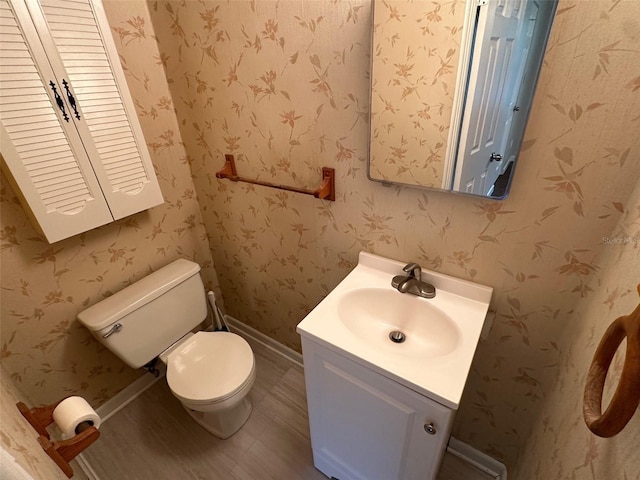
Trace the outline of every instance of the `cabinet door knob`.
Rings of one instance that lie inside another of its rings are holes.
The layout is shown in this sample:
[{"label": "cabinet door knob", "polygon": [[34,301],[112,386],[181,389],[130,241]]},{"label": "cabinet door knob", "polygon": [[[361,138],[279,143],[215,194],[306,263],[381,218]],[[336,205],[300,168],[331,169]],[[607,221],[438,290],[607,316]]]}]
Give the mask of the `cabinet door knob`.
[{"label": "cabinet door knob", "polygon": [[424,425],[424,428],[427,433],[431,435],[435,435],[437,431],[432,422],[429,423]]}]

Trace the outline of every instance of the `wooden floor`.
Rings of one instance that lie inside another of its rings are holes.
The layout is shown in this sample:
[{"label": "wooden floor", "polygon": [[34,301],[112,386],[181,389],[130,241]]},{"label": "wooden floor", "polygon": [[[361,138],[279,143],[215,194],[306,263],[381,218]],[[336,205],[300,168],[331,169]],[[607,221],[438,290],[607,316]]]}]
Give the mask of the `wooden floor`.
[{"label": "wooden floor", "polygon": [[[249,340],[255,353],[257,374],[251,397],[254,408],[250,419],[238,433],[224,441],[212,436],[190,418],[168,388],[163,378],[101,425],[101,437],[82,455],[101,480],[162,480],[166,479],[197,480],[327,480],[325,476],[314,468],[311,454],[303,372],[302,368],[261,345]],[[437,480],[494,480],[492,478],[447,453]]]}]

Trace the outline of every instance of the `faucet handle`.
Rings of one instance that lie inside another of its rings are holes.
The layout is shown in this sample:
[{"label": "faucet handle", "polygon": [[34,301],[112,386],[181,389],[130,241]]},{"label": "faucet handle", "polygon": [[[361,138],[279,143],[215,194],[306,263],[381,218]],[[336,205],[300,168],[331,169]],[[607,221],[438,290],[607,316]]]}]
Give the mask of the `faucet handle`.
[{"label": "faucet handle", "polygon": [[411,276],[419,280],[421,280],[421,269],[420,265],[414,262],[408,264],[403,267],[403,271],[408,273]]}]

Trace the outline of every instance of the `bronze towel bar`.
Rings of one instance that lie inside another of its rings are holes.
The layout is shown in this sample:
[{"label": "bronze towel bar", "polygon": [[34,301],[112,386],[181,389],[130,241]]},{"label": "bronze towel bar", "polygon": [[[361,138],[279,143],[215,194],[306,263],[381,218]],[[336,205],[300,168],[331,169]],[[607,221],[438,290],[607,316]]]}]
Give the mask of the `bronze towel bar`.
[{"label": "bronze towel bar", "polygon": [[323,179],[322,184],[317,189],[313,190],[287,186],[272,183],[243,177],[237,175],[234,156],[229,154],[225,154],[225,166],[215,174],[217,178],[227,178],[233,181],[239,181],[247,183],[265,186],[314,196],[316,198],[335,201],[335,170],[332,168],[322,167]]}]

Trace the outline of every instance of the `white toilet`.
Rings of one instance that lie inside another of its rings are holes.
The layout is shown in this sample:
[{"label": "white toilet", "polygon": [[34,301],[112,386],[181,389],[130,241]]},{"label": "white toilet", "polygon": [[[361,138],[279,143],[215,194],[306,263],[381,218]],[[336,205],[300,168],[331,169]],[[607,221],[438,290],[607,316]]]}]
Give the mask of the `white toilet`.
[{"label": "white toilet", "polygon": [[200,425],[219,438],[228,438],[240,429],[249,417],[252,409],[248,394],[255,380],[255,363],[253,353],[248,343],[240,336],[227,332],[190,332],[207,318],[207,302],[198,264],[180,259],[162,268],[80,313],[78,320],[89,329],[97,339],[132,368],[142,367],[157,357],[167,365],[167,382],[173,394],[179,399],[186,410]]}]

